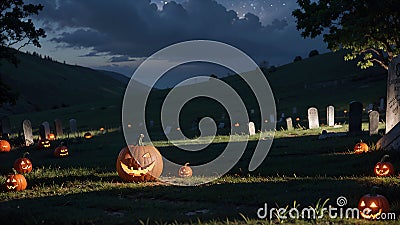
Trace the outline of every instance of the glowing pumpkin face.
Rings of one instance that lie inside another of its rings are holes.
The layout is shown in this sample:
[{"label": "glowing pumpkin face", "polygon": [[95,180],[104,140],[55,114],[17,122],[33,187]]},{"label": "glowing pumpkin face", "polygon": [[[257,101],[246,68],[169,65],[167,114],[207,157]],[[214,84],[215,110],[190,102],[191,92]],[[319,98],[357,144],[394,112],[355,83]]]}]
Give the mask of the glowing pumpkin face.
[{"label": "glowing pumpkin face", "polygon": [[381,158],[380,162],[376,163],[376,164],[374,168],[374,172],[376,176],[383,177],[390,176],[394,174],[394,167],[391,163],[386,161],[389,157],[389,155],[385,155]]},{"label": "glowing pumpkin face", "polygon": [[354,147],[354,151],[356,154],[360,154],[366,152],[370,151],[369,150],[369,148],[367,144],[362,142],[357,143]]},{"label": "glowing pumpkin face", "polygon": [[65,157],[69,155],[68,148],[66,146],[60,145],[62,146],[57,147],[54,152],[54,156],[57,157]]},{"label": "glowing pumpkin face", "polygon": [[91,139],[92,138],[92,134],[90,132],[86,132],[84,135],[84,138],[87,139]]},{"label": "glowing pumpkin face", "polygon": [[189,163],[186,163],[184,166],[180,167],[179,172],[178,170],[178,175],[181,177],[191,177],[192,175],[192,170],[189,166],[188,167]]},{"label": "glowing pumpkin face", "polygon": [[10,152],[11,148],[11,146],[9,142],[5,140],[0,140],[0,152]]},{"label": "glowing pumpkin face", "polygon": [[24,154],[22,158],[20,158],[16,159],[14,163],[14,168],[17,172],[22,174],[31,172],[32,170],[32,165],[31,161],[25,156],[30,153],[27,152],[25,153]]},{"label": "glowing pumpkin face", "polygon": [[119,176],[125,181],[131,182],[148,181],[152,181],[157,179],[162,173],[163,165],[162,157],[158,150],[153,146],[143,146],[141,141],[143,137],[141,134],[137,145],[131,145],[124,148],[120,152],[117,159],[116,166],[117,171]]},{"label": "glowing pumpkin face", "polygon": [[48,140],[53,141],[56,139],[55,134],[50,133],[49,135],[48,133]]},{"label": "glowing pumpkin face", "polygon": [[9,175],[6,179],[5,187],[7,191],[21,191],[26,189],[27,185],[27,184],[26,180],[24,176],[20,174],[11,174],[13,175]]},{"label": "glowing pumpkin face", "polygon": [[47,149],[51,147],[50,141],[47,139],[42,139],[40,140],[39,140],[38,144],[38,148],[41,149]]},{"label": "glowing pumpkin face", "polygon": [[378,194],[368,194],[366,195],[365,195],[359,200],[358,207],[361,216],[366,219],[377,219],[382,213],[386,213],[389,212],[389,208],[390,209],[388,200],[383,196]]}]

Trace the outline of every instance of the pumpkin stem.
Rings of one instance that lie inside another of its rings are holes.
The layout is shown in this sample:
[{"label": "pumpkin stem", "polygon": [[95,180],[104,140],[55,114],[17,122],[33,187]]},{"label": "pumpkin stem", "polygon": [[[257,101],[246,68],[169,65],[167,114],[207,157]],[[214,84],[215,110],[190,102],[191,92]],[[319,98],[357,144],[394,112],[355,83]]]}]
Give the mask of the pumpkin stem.
[{"label": "pumpkin stem", "polygon": [[381,158],[380,162],[385,162],[389,157],[389,155],[385,155]]},{"label": "pumpkin stem", "polygon": [[371,192],[370,195],[373,196],[377,196],[377,190],[380,188],[378,186],[374,186],[371,188]]},{"label": "pumpkin stem", "polygon": [[12,170],[14,175],[18,174],[18,173],[13,167]]},{"label": "pumpkin stem", "polygon": [[187,162],[187,164],[186,162],[184,166],[188,166],[189,164],[189,162]]},{"label": "pumpkin stem", "polygon": [[22,157],[24,158],[31,153],[28,152],[25,152]]},{"label": "pumpkin stem", "polygon": [[143,142],[144,134],[140,134],[137,141],[137,146],[143,146]]}]

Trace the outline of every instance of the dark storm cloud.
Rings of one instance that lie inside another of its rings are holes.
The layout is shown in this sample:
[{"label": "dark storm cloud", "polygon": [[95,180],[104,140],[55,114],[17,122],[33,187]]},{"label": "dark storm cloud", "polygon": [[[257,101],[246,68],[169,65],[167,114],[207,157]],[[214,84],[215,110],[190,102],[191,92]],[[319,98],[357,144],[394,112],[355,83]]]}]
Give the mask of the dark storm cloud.
[{"label": "dark storm cloud", "polygon": [[145,57],[164,47],[181,41],[197,39],[208,39],[220,41],[234,45],[254,57],[260,56],[270,58],[277,54],[291,54],[290,58],[296,54],[286,50],[288,43],[282,42],[289,37],[295,36],[300,39],[299,32],[294,29],[288,29],[288,23],[280,17],[264,27],[256,15],[248,13],[242,18],[238,17],[235,11],[230,10],[213,0],[190,0],[180,3],[170,2],[158,10],[157,5],[148,0],[118,0],[110,1],[88,0],[76,0],[60,1],[48,0],[39,2],[45,6],[40,18],[46,24],[52,24],[55,30],[64,31],[51,40],[70,47],[83,48],[90,48],[93,54],[100,53],[105,53],[113,56],[122,55],[128,59],[132,57]]}]

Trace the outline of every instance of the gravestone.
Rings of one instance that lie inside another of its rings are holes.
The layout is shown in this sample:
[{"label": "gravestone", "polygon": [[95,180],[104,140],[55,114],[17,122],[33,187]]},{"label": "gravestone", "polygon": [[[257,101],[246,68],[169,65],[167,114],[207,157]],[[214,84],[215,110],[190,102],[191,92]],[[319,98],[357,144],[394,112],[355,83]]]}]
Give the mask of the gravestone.
[{"label": "gravestone", "polygon": [[1,127],[2,137],[3,139],[7,139],[8,141],[9,136],[11,133],[11,124],[9,118],[6,116],[1,119]]},{"label": "gravestone", "polygon": [[255,135],[256,134],[255,130],[255,126],[253,122],[249,122],[248,125],[249,136],[250,135]]},{"label": "gravestone", "polygon": [[388,72],[387,95],[386,121],[386,129],[385,133],[388,133],[396,124],[400,122],[400,106],[399,108],[400,100],[400,57],[395,57],[397,58],[393,59],[389,66]]},{"label": "gravestone", "polygon": [[218,126],[219,129],[221,129],[225,127],[225,123],[221,122],[220,122]]},{"label": "gravestone", "polygon": [[76,134],[78,132],[77,127],[77,120],[75,119],[70,119],[69,122],[70,130],[71,134]]},{"label": "gravestone", "polygon": [[369,112],[373,110],[373,104],[370,104],[366,107],[366,111]]},{"label": "gravestone", "polygon": [[361,133],[362,129],[362,120],[363,104],[360,102],[354,101],[350,103],[349,116],[349,133],[352,134],[356,134]]},{"label": "gravestone", "polygon": [[295,114],[297,114],[297,107],[293,107],[292,109],[292,113]]},{"label": "gravestone", "polygon": [[55,129],[56,135],[57,138],[63,136],[63,132],[62,123],[60,119],[55,119],[54,122]]},{"label": "gravestone", "polygon": [[318,112],[317,108],[313,107],[312,107],[308,109],[308,115],[309,129],[314,129],[319,128],[319,123]]},{"label": "gravestone", "polygon": [[50,133],[50,126],[49,122],[46,121],[41,124],[44,126],[45,137],[48,138]]},{"label": "gravestone", "polygon": [[44,140],[47,139],[46,133],[45,132],[45,128],[43,124],[42,123],[39,127],[39,134],[40,140]]},{"label": "gravestone", "polygon": [[379,112],[375,111],[371,111],[369,114],[369,134],[371,135],[378,134],[379,116]]},{"label": "gravestone", "polygon": [[334,106],[328,106],[327,109],[327,125],[331,127],[333,127],[335,125],[334,114]]},{"label": "gravestone", "polygon": [[23,129],[25,144],[27,146],[33,145],[34,144],[32,130],[31,122],[28,120],[24,120],[23,123]]},{"label": "gravestone", "polygon": [[288,131],[293,130],[293,124],[292,119],[293,118],[290,117],[286,118],[287,129]]},{"label": "gravestone", "polygon": [[380,98],[380,102],[379,109],[381,112],[385,111],[385,99],[384,98]]}]

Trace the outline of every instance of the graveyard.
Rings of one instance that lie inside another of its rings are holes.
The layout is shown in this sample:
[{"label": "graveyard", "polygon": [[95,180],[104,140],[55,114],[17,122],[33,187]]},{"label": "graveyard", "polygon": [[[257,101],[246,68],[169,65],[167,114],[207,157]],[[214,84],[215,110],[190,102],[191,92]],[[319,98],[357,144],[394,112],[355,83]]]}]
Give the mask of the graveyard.
[{"label": "graveyard", "polygon": [[[144,182],[126,182],[117,174],[116,161],[119,153],[127,144],[122,131],[121,114],[121,94],[102,100],[81,102],[63,107],[51,108],[54,102],[47,102],[37,112],[21,113],[2,118],[2,134],[6,134],[11,144],[11,151],[0,154],[0,183],[4,184],[12,170],[14,161],[28,151],[26,156],[32,163],[32,171],[24,174],[27,184],[26,190],[9,192],[4,185],[0,193],[1,224],[275,224],[279,223],[296,224],[397,224],[400,213],[400,197],[399,186],[400,154],[398,149],[380,149],[376,145],[387,146],[386,142],[379,141],[385,134],[386,84],[387,75],[376,69],[361,71],[353,64],[343,61],[341,52],[326,54],[280,67],[275,73],[265,74],[272,87],[277,104],[277,115],[266,119],[277,122],[275,131],[259,130],[261,121],[253,98],[238,76],[230,76],[222,79],[238,90],[246,102],[253,126],[248,136],[249,127],[242,122],[230,121],[219,105],[205,99],[199,99],[183,110],[179,128],[171,125],[168,132],[183,131],[189,138],[177,141],[182,145],[198,145],[209,140],[197,140],[198,130],[192,128],[194,119],[208,115],[217,121],[218,135],[211,138],[212,143],[204,150],[193,155],[181,151],[166,138],[160,125],[158,109],[168,90],[156,90],[150,94],[151,103],[146,114],[153,122],[146,121],[150,136],[144,138],[144,145],[154,145],[164,157],[173,158],[181,164],[194,165],[209,161],[218,156],[229,141],[240,142],[249,140],[243,155],[235,166],[227,173],[214,181],[194,186],[175,186],[160,180]],[[353,219],[328,217],[305,219],[279,218],[272,210],[269,218],[259,218],[256,212],[267,204],[269,208],[312,208],[318,210],[330,206],[338,208],[357,208],[361,197],[375,190],[377,194],[385,196],[390,204],[390,213],[385,220],[358,218]],[[258,142],[272,137],[274,142],[266,158],[256,170],[248,171],[248,165]],[[393,165],[394,172],[387,176],[381,177],[374,174],[375,164],[387,161]],[[54,150],[64,146],[69,149],[66,156],[55,155]],[[48,139],[52,133],[56,139],[49,141],[50,147],[45,143],[39,145],[39,138]],[[369,148],[357,153],[355,146],[364,142]],[[132,124],[129,128],[134,130],[146,124]],[[193,175],[188,181],[199,179],[193,169]],[[42,69],[49,69],[44,62],[45,68],[37,67],[38,75]],[[345,203],[338,204],[339,197],[344,197]],[[231,134],[231,128],[241,130]],[[63,65],[56,65],[61,72]],[[73,67],[78,73],[81,68]]]}]

